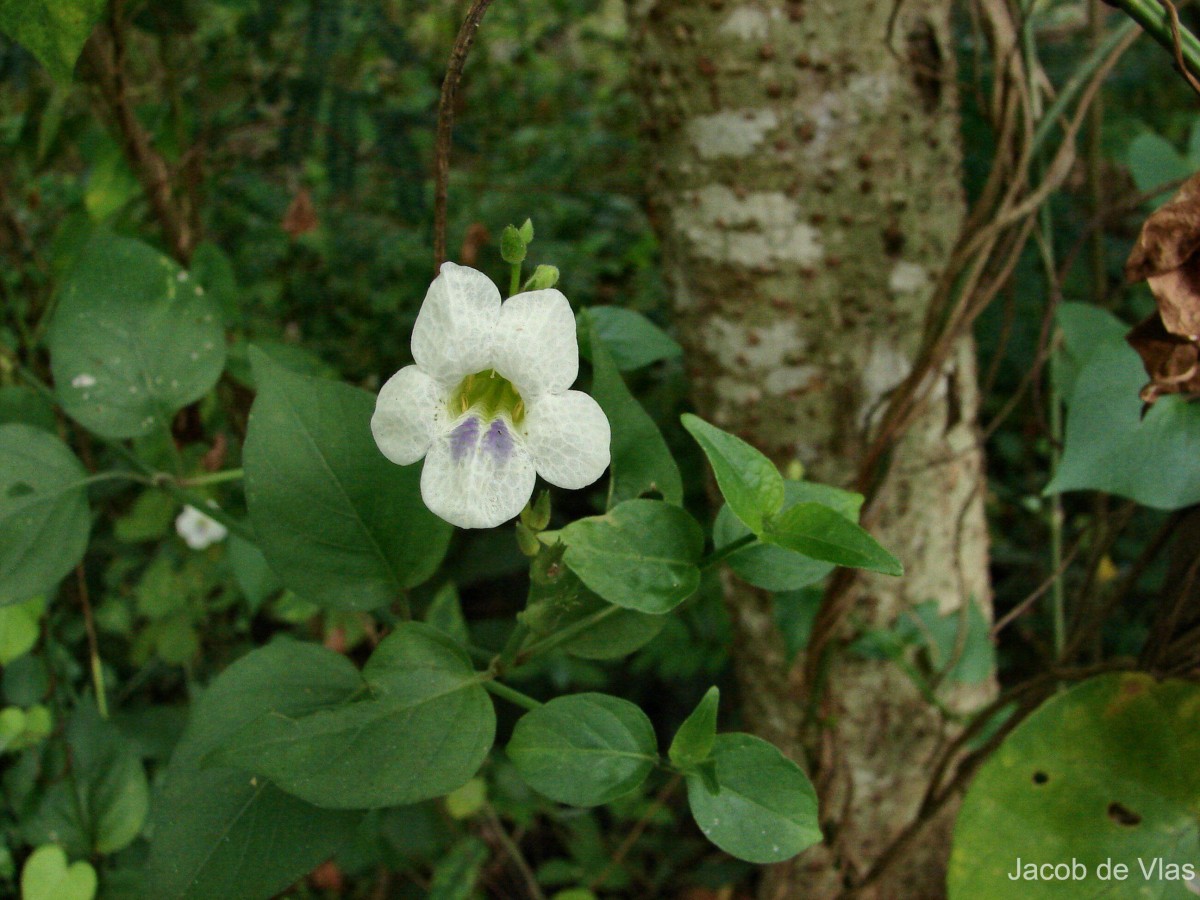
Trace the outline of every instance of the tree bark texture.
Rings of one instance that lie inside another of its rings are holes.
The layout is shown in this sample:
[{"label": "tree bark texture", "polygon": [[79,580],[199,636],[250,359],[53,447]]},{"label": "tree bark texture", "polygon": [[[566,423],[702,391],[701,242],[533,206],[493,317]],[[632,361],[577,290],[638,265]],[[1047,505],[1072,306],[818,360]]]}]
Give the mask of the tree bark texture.
[{"label": "tree bark texture", "polygon": [[[699,413],[761,448],[783,469],[798,460],[812,479],[848,486],[891,390],[911,371],[922,346],[933,289],[965,218],[948,0],[630,0],[631,29],[645,110],[652,212],[662,240],[664,265]],[[973,344],[968,336],[930,386],[923,413],[896,444],[876,498],[879,517],[871,529],[906,565],[904,578],[860,577],[851,589],[852,607],[838,633],[819,699],[786,659],[769,596],[726,574],[726,601],[735,632],[733,656],[747,725],[807,766],[821,794],[825,844],[765,874],[760,896],[778,898],[873,897],[931,899],[942,895],[951,811],[943,811],[867,889],[860,882],[887,844],[911,821],[926,786],[933,757],[956,730],[895,664],[858,658],[845,647],[864,630],[889,626],[908,608],[931,599],[948,615],[973,600],[991,618]],[[940,694],[950,710],[978,709],[995,690],[991,684],[946,687]]]}]

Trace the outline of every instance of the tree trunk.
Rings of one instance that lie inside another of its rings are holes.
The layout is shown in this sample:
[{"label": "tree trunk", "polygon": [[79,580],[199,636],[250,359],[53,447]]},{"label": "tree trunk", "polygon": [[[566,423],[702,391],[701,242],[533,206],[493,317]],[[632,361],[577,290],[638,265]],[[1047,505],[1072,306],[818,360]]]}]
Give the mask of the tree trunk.
[{"label": "tree trunk", "polygon": [[[648,125],[652,212],[662,239],[664,263],[699,413],[757,445],[782,468],[798,460],[814,480],[850,485],[890,391],[912,370],[919,354],[935,283],[965,219],[948,0],[630,0],[631,24]],[[966,337],[933,383],[923,412],[895,445],[877,497],[874,534],[905,562],[904,578],[861,577],[852,584],[850,613],[835,635],[815,728],[806,723],[802,668],[788,669],[769,596],[726,576],[726,600],[735,632],[733,656],[748,725],[808,767],[821,795],[826,844],[765,874],[760,895],[775,898],[875,897],[928,899],[942,895],[951,811],[945,809],[867,889],[861,882],[886,845],[911,822],[928,781],[932,757],[955,731],[895,664],[856,658],[844,645],[868,628],[888,627],[906,608],[933,599],[946,614],[974,600],[991,619],[973,345]],[[947,706],[960,712],[979,708],[995,690],[990,682],[943,691]]]}]

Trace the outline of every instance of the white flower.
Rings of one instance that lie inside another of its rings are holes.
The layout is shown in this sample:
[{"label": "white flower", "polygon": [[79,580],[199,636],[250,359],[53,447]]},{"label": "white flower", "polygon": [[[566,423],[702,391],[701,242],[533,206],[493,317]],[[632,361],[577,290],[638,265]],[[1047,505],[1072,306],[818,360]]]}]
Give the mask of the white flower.
[{"label": "white flower", "polygon": [[176,531],[192,550],[203,550],[212,545],[225,539],[228,533],[226,527],[188,504],[176,519]]},{"label": "white flower", "polygon": [[536,474],[558,487],[579,490],[598,479],[609,463],[610,427],[604,413],[589,395],[569,389],[578,374],[578,351],[574,318],[566,298],[556,289],[523,292],[502,303],[498,289],[483,273],[446,262],[429,288],[413,330],[411,347],[415,363],[398,371],[381,389],[371,425],[378,448],[393,462],[405,466],[426,457],[421,479],[422,498],[431,511],[451,523],[464,528],[492,528],[518,515],[532,494]]}]

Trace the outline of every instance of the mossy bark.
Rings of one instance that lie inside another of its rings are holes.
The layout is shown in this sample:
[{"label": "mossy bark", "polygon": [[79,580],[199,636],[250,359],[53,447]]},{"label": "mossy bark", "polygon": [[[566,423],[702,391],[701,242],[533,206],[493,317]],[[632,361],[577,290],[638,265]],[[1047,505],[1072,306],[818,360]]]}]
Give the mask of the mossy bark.
[{"label": "mossy bark", "polygon": [[[813,479],[849,484],[886,400],[916,363],[936,280],[950,253],[964,218],[956,92],[948,30],[950,0],[630,0],[631,26],[644,105],[652,208],[697,407],[705,417],[755,443],[782,467],[799,460]],[[806,765],[822,789],[826,844],[764,876],[761,895],[780,898],[854,896],[934,898],[942,894],[949,818],[943,813],[868,892],[853,889],[891,839],[911,821],[925,787],[931,760],[955,728],[894,664],[854,658],[843,647],[866,628],[886,627],[912,605],[934,599],[947,614],[973,599],[991,617],[973,348],[965,338],[931,389],[925,411],[895,447],[879,496],[880,519],[873,531],[907,565],[905,578],[863,577],[854,584],[854,604],[828,671],[829,686],[816,730],[806,724],[800,670],[787,665],[769,596],[726,577],[726,598],[735,633],[734,660],[747,724]],[[943,695],[950,709],[978,708],[995,688],[989,683],[956,687]]]}]

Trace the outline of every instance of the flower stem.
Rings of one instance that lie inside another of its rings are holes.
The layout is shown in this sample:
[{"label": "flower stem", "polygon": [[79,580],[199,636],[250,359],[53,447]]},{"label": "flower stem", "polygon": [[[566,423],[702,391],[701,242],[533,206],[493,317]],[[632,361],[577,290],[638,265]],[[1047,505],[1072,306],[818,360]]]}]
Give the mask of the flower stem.
[{"label": "flower stem", "polygon": [[511,268],[511,272],[509,296],[513,296],[520,292],[521,267],[521,263],[514,263]]},{"label": "flower stem", "polygon": [[523,623],[518,621],[511,633],[496,661],[496,673],[502,673],[512,667],[521,648],[529,634],[531,630]]},{"label": "flower stem", "polygon": [[527,710],[534,710],[540,708],[543,704],[534,698],[490,678],[481,682],[485,688],[493,694]]},{"label": "flower stem", "polygon": [[244,470],[239,468],[189,477],[179,480],[178,484],[182,487],[195,487],[211,485],[241,480],[244,478]]}]

